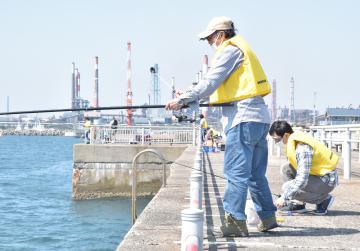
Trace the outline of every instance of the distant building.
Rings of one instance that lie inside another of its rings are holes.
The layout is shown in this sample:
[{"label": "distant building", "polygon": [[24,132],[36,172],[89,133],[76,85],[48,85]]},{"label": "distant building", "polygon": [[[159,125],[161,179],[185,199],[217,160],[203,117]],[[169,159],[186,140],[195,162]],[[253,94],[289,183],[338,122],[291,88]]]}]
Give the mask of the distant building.
[{"label": "distant building", "polygon": [[360,123],[360,110],[358,107],[357,109],[351,108],[327,108],[324,117],[324,124],[329,125],[351,124],[356,124]]},{"label": "distant building", "polygon": [[[294,111],[295,115],[294,117],[295,121],[291,121],[292,123],[299,124],[311,124],[313,123],[314,111],[309,109],[295,109]],[[285,107],[283,108],[279,107],[277,111],[278,117],[277,119],[279,120],[283,120],[290,121],[289,114],[289,108]],[[316,113],[316,117],[317,115],[317,111],[315,111]]]}]

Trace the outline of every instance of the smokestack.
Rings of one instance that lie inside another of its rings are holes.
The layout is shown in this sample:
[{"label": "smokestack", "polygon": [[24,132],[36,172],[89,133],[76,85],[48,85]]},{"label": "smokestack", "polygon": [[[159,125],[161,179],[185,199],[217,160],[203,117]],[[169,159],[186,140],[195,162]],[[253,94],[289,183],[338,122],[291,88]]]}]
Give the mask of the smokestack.
[{"label": "smokestack", "polygon": [[92,106],[96,108],[99,107],[98,94],[98,76],[99,78],[98,73],[98,56],[96,56],[95,59],[95,79],[93,95],[94,95],[93,98],[93,102]]},{"label": "smokestack", "polygon": [[74,108],[78,108],[78,96],[77,92],[78,94],[77,88],[78,90],[78,77],[79,73],[78,68],[75,68],[75,95],[73,103],[74,103]]},{"label": "smokestack", "polygon": [[295,123],[296,118],[295,117],[294,99],[294,79],[295,78],[291,77],[290,84],[290,99],[289,116],[289,120],[290,122]]},{"label": "smokestack", "polygon": [[76,101],[76,99],[78,96],[78,82],[79,72],[78,68],[75,68],[75,97],[74,101]]},{"label": "smokestack", "polygon": [[175,78],[173,76],[171,80],[172,86],[172,98],[173,100],[176,96],[175,82]]},{"label": "smokestack", "polygon": [[75,70],[77,70],[76,77],[76,98],[80,98],[80,71],[79,73],[78,69]]},{"label": "smokestack", "polygon": [[[133,97],[131,86],[132,88],[131,77],[131,42],[128,42],[127,45],[128,54],[127,55],[127,106],[132,106],[132,95]],[[127,125],[131,126],[132,122],[132,109],[128,109],[127,112]]]},{"label": "smokestack", "polygon": [[75,106],[75,64],[73,61],[72,66],[72,90],[71,94],[72,92],[71,96],[72,94],[71,99],[71,108],[74,108]]},{"label": "smokestack", "polygon": [[[154,64],[151,68],[150,66],[151,78],[151,88],[153,101],[152,105],[157,105],[161,103],[160,91],[159,80],[159,68],[158,64]],[[156,111],[155,111],[153,112],[158,112]]]}]

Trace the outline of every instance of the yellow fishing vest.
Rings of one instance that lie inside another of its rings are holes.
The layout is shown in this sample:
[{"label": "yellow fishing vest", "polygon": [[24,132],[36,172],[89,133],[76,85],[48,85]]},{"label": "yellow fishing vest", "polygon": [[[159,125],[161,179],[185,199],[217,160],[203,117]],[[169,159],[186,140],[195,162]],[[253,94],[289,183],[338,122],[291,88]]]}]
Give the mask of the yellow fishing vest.
[{"label": "yellow fishing vest", "polygon": [[223,42],[219,48],[216,51],[212,64],[214,64],[220,53],[224,50],[226,46],[231,45],[238,47],[244,53],[244,60],[240,66],[220,85],[210,97],[210,103],[213,104],[227,103],[244,99],[261,95],[264,96],[271,92],[271,87],[259,61],[255,54],[244,39],[239,35],[237,35],[232,38]]},{"label": "yellow fishing vest", "polygon": [[208,128],[208,124],[206,119],[204,118],[200,120],[200,124],[201,128],[205,128],[204,129]]},{"label": "yellow fishing vest", "polygon": [[312,165],[310,171],[310,175],[322,176],[326,174],[335,169],[338,161],[339,157],[323,144],[308,134],[300,131],[296,131],[291,134],[288,140],[286,148],[286,154],[289,161],[294,168],[297,169],[296,150],[296,144],[299,142],[310,145],[313,149],[313,154]]},{"label": "yellow fishing vest", "polygon": [[91,127],[91,121],[86,121],[84,124],[84,128],[86,129],[90,129]]}]

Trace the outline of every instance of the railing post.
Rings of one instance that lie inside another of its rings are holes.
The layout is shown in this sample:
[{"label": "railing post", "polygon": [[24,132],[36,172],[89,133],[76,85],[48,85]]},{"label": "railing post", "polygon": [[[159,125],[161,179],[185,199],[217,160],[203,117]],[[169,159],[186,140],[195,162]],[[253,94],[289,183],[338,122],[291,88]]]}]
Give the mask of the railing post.
[{"label": "railing post", "polygon": [[193,132],[192,145],[195,146],[196,146],[196,127],[194,123],[193,128]]},{"label": "railing post", "polygon": [[204,214],[203,210],[191,208],[182,210],[181,215],[182,223],[181,246],[181,251],[188,251],[192,250],[201,251],[203,250],[203,220]]},{"label": "railing post", "polygon": [[351,177],[351,138],[351,133],[348,127],[345,132],[345,138],[343,144],[343,150],[344,168],[344,179],[345,179],[349,180]]},{"label": "railing post", "polygon": [[201,147],[202,143],[202,130],[200,125],[197,131],[198,133],[197,142],[197,146],[200,147]]},{"label": "railing post", "polygon": [[145,137],[145,128],[142,128],[142,138],[141,136],[142,140],[142,145],[144,145]]},{"label": "railing post", "polygon": [[197,173],[198,172],[194,171],[191,173],[190,180],[190,208],[202,209],[202,175]]},{"label": "railing post", "polygon": [[310,129],[310,133],[312,137],[315,137],[315,130]]},{"label": "railing post", "polygon": [[326,144],[326,133],[325,129],[321,129],[320,134],[320,142],[322,142],[325,146]]},{"label": "railing post", "polygon": [[96,128],[95,126],[91,126],[90,129],[90,136],[89,134],[90,140],[90,144],[92,144],[96,143]]},{"label": "railing post", "polygon": [[137,181],[136,162],[137,158],[144,153],[149,152],[154,154],[161,159],[162,163],[163,175],[163,180],[162,178],[163,184],[162,182],[162,187],[165,187],[166,185],[166,166],[165,159],[161,153],[153,149],[145,149],[137,154],[134,158],[132,164],[132,225],[134,224],[137,218],[136,209],[136,191]]}]

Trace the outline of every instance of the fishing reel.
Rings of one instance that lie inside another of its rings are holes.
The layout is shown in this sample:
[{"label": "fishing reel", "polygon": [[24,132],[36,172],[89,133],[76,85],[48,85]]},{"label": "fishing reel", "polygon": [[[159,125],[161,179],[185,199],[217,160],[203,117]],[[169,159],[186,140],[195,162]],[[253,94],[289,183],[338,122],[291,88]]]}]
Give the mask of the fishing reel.
[{"label": "fishing reel", "polygon": [[194,120],[196,119],[190,118],[186,115],[180,112],[181,113],[174,113],[173,116],[173,121],[176,122],[180,123],[184,122],[188,122],[192,123],[196,121]]}]

